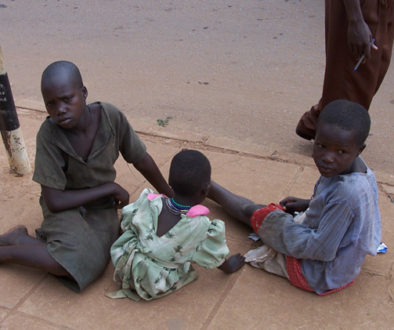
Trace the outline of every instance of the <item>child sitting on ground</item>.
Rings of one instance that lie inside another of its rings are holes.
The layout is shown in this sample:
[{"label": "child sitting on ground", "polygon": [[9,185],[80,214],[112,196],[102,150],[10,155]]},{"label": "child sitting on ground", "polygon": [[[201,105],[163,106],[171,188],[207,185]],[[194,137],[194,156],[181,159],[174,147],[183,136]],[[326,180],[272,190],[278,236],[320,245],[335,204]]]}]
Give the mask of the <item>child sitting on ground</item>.
[{"label": "child sitting on ground", "polygon": [[128,297],[135,300],[143,299],[148,300],[159,298],[181,288],[197,278],[197,274],[190,263],[196,263],[208,269],[217,267],[228,274],[236,271],[244,265],[244,258],[239,254],[233,256],[226,260],[229,250],[226,244],[224,222],[220,220],[210,220],[206,215],[210,212],[205,206],[199,205],[205,198],[209,189],[211,169],[208,159],[201,153],[195,150],[183,150],[172,158],[169,176],[169,183],[174,192],[174,198],[169,198],[163,195],[153,194],[150,189],[144,189],[137,201],[123,208],[121,226],[123,233],[111,247],[111,257],[115,267],[114,280],[119,279],[121,284],[121,290],[108,296],[115,298]]},{"label": "child sitting on ground", "polygon": [[133,164],[158,191],[171,195],[172,191],[164,179],[155,163],[123,114],[112,105],[98,102],[86,105],[87,93],[79,70],[73,63],[65,61],[57,61],[48,66],[43,73],[41,83],[42,94],[49,117],[43,122],[37,136],[35,167],[33,179],[41,185],[42,191],[40,201],[44,218],[42,225],[36,232],[37,238],[28,235],[26,226],[19,226],[0,236],[0,263],[7,262],[33,266],[66,279],[73,289],[82,290],[101,274],[109,261],[109,250],[111,245],[119,235],[119,221],[116,209],[129,203],[129,194],[124,188],[114,182],[116,174],[114,164],[120,153],[126,161]]},{"label": "child sitting on ground", "polygon": [[[380,214],[377,201],[378,197],[377,186],[374,175],[359,156],[365,147],[364,143],[368,135],[370,127],[370,119],[368,113],[361,105],[345,100],[337,100],[327,105],[319,117],[313,150],[313,159],[321,175],[315,186],[311,201],[288,196],[279,205],[271,204],[266,207],[256,204],[245,198],[235,195],[217,184],[213,182],[208,196],[223,206],[228,213],[239,220],[251,225],[266,246],[245,255],[247,263],[252,258],[254,265],[281,276],[288,278],[292,284],[298,287],[321,295],[337,291],[351,284],[357,276],[366,255],[376,255],[381,236]],[[305,212],[300,214],[293,218],[294,212]]]}]

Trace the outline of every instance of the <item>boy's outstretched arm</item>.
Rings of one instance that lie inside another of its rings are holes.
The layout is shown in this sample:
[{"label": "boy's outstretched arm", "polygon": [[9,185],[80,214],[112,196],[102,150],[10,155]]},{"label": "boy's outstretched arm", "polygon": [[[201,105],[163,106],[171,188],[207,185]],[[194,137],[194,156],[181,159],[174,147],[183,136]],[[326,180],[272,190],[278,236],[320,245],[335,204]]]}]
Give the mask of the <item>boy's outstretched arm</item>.
[{"label": "boy's outstretched arm", "polygon": [[147,153],[141,160],[136,163],[134,163],[134,167],[153,185],[158,192],[164,194],[169,197],[173,197],[173,192],[171,188],[167,183],[161,173],[155,162],[151,156]]},{"label": "boy's outstretched arm", "polygon": [[78,207],[103,197],[109,196],[113,196],[118,207],[120,208],[127,205],[129,201],[129,193],[119,185],[113,182],[111,182],[96,187],[77,190],[60,190],[44,186],[42,186],[42,195],[50,211],[54,212],[58,212],[73,208]]},{"label": "boy's outstretched arm", "polygon": [[226,259],[222,265],[218,267],[219,269],[226,273],[232,273],[240,269],[245,263],[245,259],[242,255],[238,253],[239,254],[234,255],[227,259]]}]

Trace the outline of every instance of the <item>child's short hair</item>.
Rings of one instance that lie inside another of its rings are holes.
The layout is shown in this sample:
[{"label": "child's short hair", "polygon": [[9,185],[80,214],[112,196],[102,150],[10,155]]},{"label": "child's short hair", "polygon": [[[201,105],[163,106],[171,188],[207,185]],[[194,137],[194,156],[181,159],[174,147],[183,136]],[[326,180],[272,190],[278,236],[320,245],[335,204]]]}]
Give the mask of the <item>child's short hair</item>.
[{"label": "child's short hair", "polygon": [[73,79],[76,84],[81,85],[78,87],[82,87],[83,85],[82,77],[80,72],[78,68],[74,63],[67,61],[61,60],[63,61],[58,61],[54,62],[47,66],[45,70],[43,71],[41,79],[41,87],[45,83],[47,79],[50,79],[53,75],[57,74],[62,70],[66,71],[69,75],[69,77]]},{"label": "child's short hair", "polygon": [[200,191],[202,187],[210,182],[211,170],[210,162],[205,155],[196,150],[190,150],[184,149],[174,156],[171,162],[169,177],[169,184],[176,193],[187,196],[192,196]]},{"label": "child's short hair", "polygon": [[322,123],[326,123],[335,125],[345,130],[354,131],[357,142],[361,145],[364,143],[368,136],[370,128],[371,122],[368,112],[364,107],[357,103],[342,99],[333,101],[326,105],[322,111],[319,116],[318,122],[318,126]]}]

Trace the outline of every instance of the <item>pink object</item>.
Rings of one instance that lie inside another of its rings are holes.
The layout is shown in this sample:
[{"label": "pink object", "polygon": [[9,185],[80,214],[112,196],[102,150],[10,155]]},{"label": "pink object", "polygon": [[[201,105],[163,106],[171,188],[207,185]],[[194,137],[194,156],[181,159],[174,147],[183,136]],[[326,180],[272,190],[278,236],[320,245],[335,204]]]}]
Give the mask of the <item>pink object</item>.
[{"label": "pink object", "polygon": [[199,205],[199,204],[190,208],[190,210],[185,214],[190,217],[194,217],[198,216],[210,214],[208,213],[210,212],[208,208],[202,205]]},{"label": "pink object", "polygon": [[167,197],[163,194],[160,194],[150,193],[147,195],[147,199],[150,201],[154,200],[155,198],[160,196],[161,197]]}]

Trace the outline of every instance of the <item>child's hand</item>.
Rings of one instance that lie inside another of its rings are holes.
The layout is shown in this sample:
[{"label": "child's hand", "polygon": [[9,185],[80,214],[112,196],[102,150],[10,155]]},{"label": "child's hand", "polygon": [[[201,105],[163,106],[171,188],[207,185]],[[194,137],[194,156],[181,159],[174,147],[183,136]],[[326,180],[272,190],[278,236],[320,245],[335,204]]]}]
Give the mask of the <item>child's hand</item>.
[{"label": "child's hand", "polygon": [[294,212],[300,212],[304,211],[308,208],[310,200],[298,198],[290,196],[280,201],[280,205],[284,207],[286,213],[294,214]]},{"label": "child's hand", "polygon": [[245,259],[242,255],[238,253],[239,254],[234,255],[227,259],[225,261],[222,265],[217,268],[221,269],[224,272],[230,274],[228,273],[232,273],[240,269],[245,263]]},{"label": "child's hand", "polygon": [[118,184],[117,183],[113,183],[114,187],[113,186],[114,190],[113,196],[115,200],[116,206],[117,208],[121,208],[129,204],[129,193],[122,187]]}]

